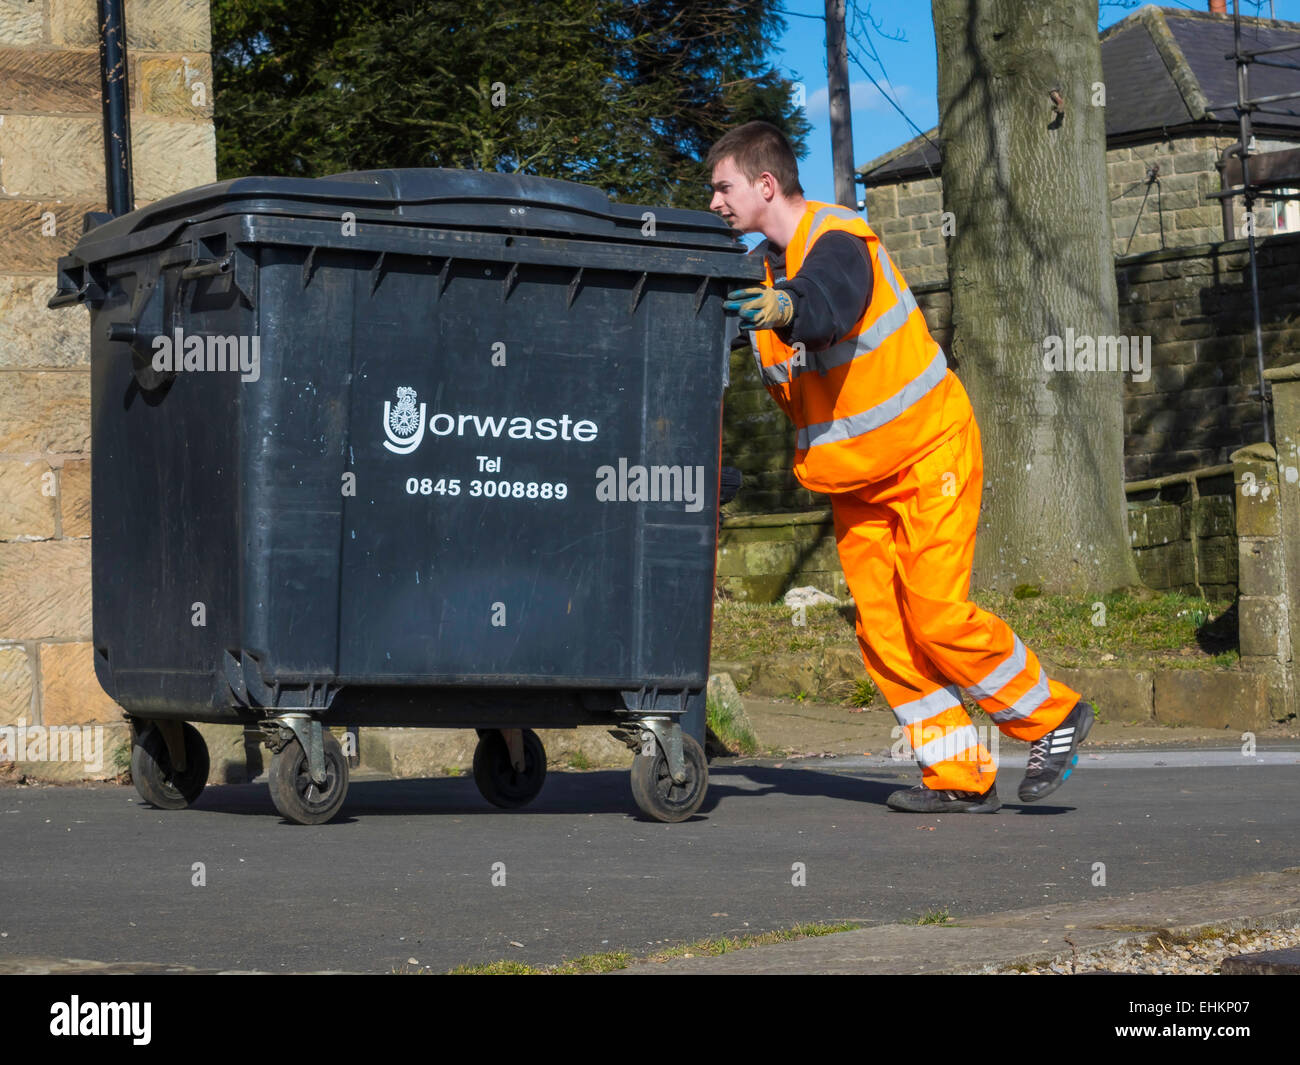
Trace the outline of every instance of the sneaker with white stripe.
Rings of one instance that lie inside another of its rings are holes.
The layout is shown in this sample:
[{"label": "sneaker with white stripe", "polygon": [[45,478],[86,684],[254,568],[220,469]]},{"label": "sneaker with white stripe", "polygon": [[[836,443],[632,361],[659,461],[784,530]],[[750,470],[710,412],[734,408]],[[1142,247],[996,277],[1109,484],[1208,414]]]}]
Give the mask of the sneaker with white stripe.
[{"label": "sneaker with white stripe", "polygon": [[1057,728],[1032,742],[1026,774],[1020,785],[1018,794],[1021,801],[1030,802],[1043,798],[1058,789],[1071,774],[1078,761],[1077,748],[1088,735],[1096,714],[1095,706],[1086,699],[1081,698]]}]

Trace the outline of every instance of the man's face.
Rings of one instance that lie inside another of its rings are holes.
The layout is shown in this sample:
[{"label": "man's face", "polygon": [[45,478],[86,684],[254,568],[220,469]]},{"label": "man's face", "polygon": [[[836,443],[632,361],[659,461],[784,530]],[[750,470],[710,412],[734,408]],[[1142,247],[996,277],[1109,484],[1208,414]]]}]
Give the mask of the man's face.
[{"label": "man's face", "polygon": [[770,175],[762,175],[752,184],[737,167],[733,158],[727,157],[717,164],[712,171],[711,182],[714,193],[709,209],[716,212],[734,229],[742,233],[758,231],[760,220],[770,197],[765,197],[764,191],[776,188]]}]

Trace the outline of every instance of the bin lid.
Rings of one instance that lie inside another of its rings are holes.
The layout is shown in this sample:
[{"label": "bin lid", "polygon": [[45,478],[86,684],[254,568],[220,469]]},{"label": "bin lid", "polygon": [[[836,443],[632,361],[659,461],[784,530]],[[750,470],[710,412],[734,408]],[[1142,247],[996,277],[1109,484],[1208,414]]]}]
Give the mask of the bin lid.
[{"label": "bin lid", "polygon": [[[346,172],[314,179],[285,177],[243,177],[192,188],[103,223],[86,232],[72,254],[85,263],[144,250],[170,240],[180,225],[239,213],[326,220],[336,226],[345,210],[354,212],[358,223],[370,222],[558,236],[579,239],[745,253],[737,233],[711,212],[665,207],[647,207],[614,202],[601,190],[575,182],[525,175],[442,168],[413,168]],[[653,215],[653,236],[643,231]]]}]

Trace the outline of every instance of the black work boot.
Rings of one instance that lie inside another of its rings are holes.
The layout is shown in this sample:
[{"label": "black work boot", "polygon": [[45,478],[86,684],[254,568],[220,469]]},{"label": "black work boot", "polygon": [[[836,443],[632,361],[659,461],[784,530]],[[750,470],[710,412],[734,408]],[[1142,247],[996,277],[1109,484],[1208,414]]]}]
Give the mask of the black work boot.
[{"label": "black work boot", "polygon": [[994,784],[984,793],[966,791],[931,789],[922,785],[893,792],[887,799],[887,804],[891,809],[907,812],[930,813],[994,813],[1001,807]]},{"label": "black work boot", "polygon": [[1028,802],[1039,800],[1057,790],[1071,774],[1078,760],[1077,747],[1088,735],[1095,717],[1095,707],[1088,700],[1080,698],[1061,724],[1032,743],[1026,774],[1020,785],[1018,794],[1021,801]]}]

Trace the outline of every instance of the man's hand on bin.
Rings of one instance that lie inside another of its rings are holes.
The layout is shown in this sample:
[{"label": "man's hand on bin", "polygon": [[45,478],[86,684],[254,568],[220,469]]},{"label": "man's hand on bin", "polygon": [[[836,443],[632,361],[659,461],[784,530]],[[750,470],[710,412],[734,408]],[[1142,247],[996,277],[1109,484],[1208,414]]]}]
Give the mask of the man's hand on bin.
[{"label": "man's hand on bin", "polygon": [[789,325],[793,318],[794,310],[792,297],[789,292],[769,287],[754,287],[728,292],[728,301],[723,304],[725,313],[738,313],[742,328],[755,329],[777,329]]}]

